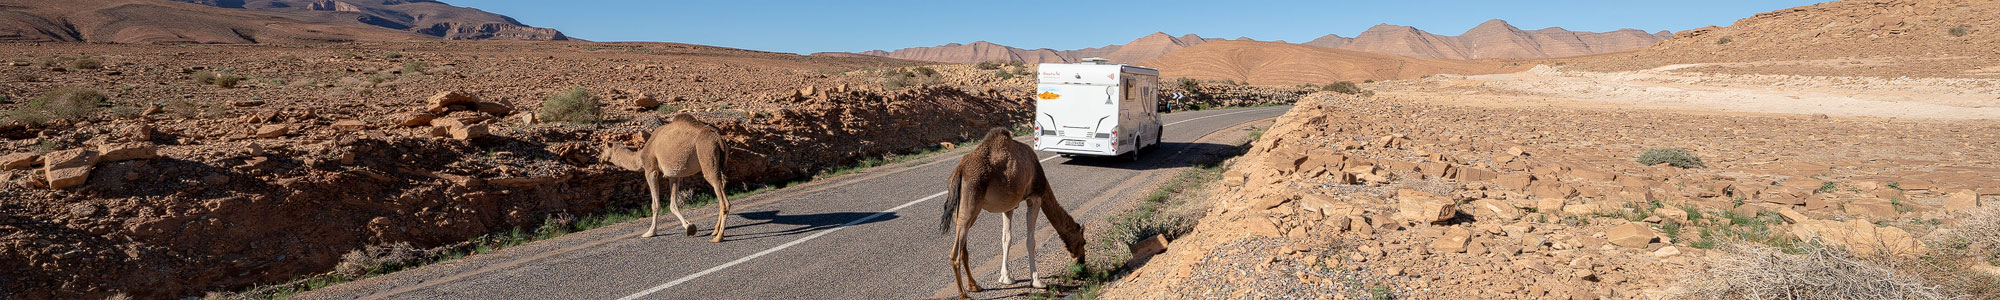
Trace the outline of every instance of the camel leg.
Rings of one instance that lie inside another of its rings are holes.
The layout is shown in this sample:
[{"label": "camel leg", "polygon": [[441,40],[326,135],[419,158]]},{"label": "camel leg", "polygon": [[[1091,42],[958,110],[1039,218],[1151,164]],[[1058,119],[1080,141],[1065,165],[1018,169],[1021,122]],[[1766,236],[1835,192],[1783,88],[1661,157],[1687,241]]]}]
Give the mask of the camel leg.
[{"label": "camel leg", "polygon": [[1042,281],[1036,266],[1038,261],[1037,255],[1036,234],[1037,229],[1036,224],[1036,219],[1042,205],[1050,205],[1050,203],[1044,202],[1036,198],[1029,198],[1028,209],[1025,214],[1025,234],[1031,282],[1031,286],[1038,289],[1047,287]]},{"label": "camel leg", "polygon": [[719,172],[703,172],[706,178],[711,185],[719,203],[719,212],[717,216],[718,220],[714,229],[714,236],[711,242],[718,242],[722,241],[724,234],[723,232],[726,227],[726,221],[727,217],[730,212],[730,203],[725,188],[725,184]]},{"label": "camel leg", "polygon": [[1013,210],[1002,212],[1003,216],[1000,249],[1001,250],[999,258],[1000,263],[999,278],[996,282],[1002,286],[1009,285],[1013,283],[1008,267],[1009,255],[1009,251],[1011,244],[1011,221],[1013,217]]},{"label": "camel leg", "polygon": [[950,250],[950,262],[956,287],[959,291],[961,299],[969,299],[968,288],[975,293],[980,290],[970,273],[966,255],[966,249],[968,230],[973,220],[964,216],[965,211],[960,211],[958,216],[953,216],[956,226],[954,226],[954,241]]},{"label": "camel leg", "polygon": [[695,226],[688,222],[679,210],[678,207],[683,205],[684,197],[678,189],[679,185],[679,180],[674,180],[669,182],[670,189],[669,200],[669,209],[684,228],[686,236],[695,236]]},{"label": "camel leg", "polygon": [[967,238],[971,227],[975,224],[978,213],[977,208],[969,202],[963,202],[960,212],[964,217],[964,221],[960,224],[958,232],[958,238],[959,242],[956,249],[960,268],[964,275],[966,283],[969,287],[968,291],[975,292],[983,291],[983,287],[978,285],[969,263],[969,255]]},{"label": "camel leg", "polygon": [[[648,230],[641,235],[642,239],[655,236],[657,225],[657,219],[660,202],[658,190],[658,173],[647,171],[645,174],[649,191],[651,196],[651,207],[649,215],[649,225]],[[670,199],[673,196],[669,195]]]}]

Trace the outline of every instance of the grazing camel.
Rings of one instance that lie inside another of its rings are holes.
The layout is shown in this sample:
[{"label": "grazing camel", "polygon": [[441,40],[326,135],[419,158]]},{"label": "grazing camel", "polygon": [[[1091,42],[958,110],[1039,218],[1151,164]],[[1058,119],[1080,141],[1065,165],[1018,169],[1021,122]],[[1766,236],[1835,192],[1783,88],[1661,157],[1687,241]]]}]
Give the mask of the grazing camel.
[{"label": "grazing camel", "polygon": [[1035,268],[1036,252],[1035,223],[1037,210],[1046,215],[1076,262],[1081,264],[1085,258],[1083,228],[1073,220],[1057,201],[1036,155],[1030,146],[1010,139],[1006,130],[994,127],[985,137],[979,146],[964,156],[949,180],[949,195],[944,205],[940,231],[955,230],[955,241],[950,256],[955,282],[962,298],[967,298],[967,287],[974,292],[982,290],[972,278],[966,246],[968,230],[974,223],[981,210],[1003,214],[1002,229],[1000,284],[1010,284],[1014,282],[1005,263],[1009,260],[1007,250],[1011,244],[1011,219],[1018,204],[1025,201],[1028,206],[1026,214],[1026,234],[1031,284],[1034,288],[1046,288]]},{"label": "grazing camel", "polygon": [[719,202],[719,212],[712,242],[721,242],[730,204],[724,187],[726,183],[722,169],[726,160],[726,149],[719,134],[715,128],[686,114],[679,114],[672,117],[671,122],[653,130],[651,137],[639,151],[629,150],[622,146],[608,145],[603,147],[599,158],[627,170],[644,171],[651,198],[651,212],[648,229],[641,237],[655,237],[660,206],[659,187],[657,181],[664,177],[670,183],[670,210],[683,226],[687,235],[694,236],[697,229],[684,218],[678,208],[681,204],[678,179],[702,175],[711,186]]}]

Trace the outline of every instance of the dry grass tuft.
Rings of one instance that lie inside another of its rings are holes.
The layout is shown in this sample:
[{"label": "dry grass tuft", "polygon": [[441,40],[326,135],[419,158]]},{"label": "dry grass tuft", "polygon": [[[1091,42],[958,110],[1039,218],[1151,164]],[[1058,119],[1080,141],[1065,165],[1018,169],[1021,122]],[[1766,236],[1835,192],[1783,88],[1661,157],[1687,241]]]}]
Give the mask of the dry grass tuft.
[{"label": "dry grass tuft", "polygon": [[342,256],[342,260],[335,268],[335,273],[353,278],[360,278],[364,276],[392,272],[407,267],[416,265],[428,260],[431,255],[429,251],[417,248],[406,242],[392,244],[369,246],[362,249],[354,250]]},{"label": "dry grass tuft", "polygon": [[1728,245],[1726,252],[1708,262],[1709,269],[1695,273],[1680,282],[1681,294],[1675,298],[1721,299],[1946,299],[1938,287],[1927,284],[1922,278],[1887,267],[1858,259],[1838,249],[1818,245],[1801,247],[1799,254],[1792,254],[1776,248],[1740,243]]}]

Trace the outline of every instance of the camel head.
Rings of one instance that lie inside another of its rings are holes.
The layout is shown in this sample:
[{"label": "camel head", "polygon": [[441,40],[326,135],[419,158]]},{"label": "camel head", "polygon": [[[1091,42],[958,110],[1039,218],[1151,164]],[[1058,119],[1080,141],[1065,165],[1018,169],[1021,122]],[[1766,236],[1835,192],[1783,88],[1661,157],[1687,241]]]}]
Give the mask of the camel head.
[{"label": "camel head", "polygon": [[601,161],[608,162],[623,169],[634,171],[644,171],[639,153],[616,144],[604,145],[599,147],[600,152],[597,158]]},{"label": "camel head", "polygon": [[1066,248],[1073,258],[1076,264],[1085,264],[1087,248],[1083,240],[1083,229],[1079,226],[1072,230],[1066,229],[1057,229],[1062,231],[1058,235],[1065,243]]}]

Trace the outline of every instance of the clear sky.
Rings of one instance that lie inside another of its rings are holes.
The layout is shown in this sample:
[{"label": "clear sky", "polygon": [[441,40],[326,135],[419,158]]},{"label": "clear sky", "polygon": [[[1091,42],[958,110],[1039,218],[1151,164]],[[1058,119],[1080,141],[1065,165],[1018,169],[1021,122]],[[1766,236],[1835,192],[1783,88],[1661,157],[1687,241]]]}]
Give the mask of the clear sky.
[{"label": "clear sky", "polygon": [[1076,49],[1123,43],[1157,31],[1177,36],[1189,33],[1212,37],[1303,42],[1328,34],[1352,37],[1371,26],[1382,23],[1413,26],[1436,34],[1456,35],[1488,19],[1503,19],[1524,30],[1558,27],[1579,31],[1607,31],[1625,28],[1678,31],[1712,25],[1724,26],[1757,13],[1811,4],[1819,1],[1773,0],[1605,1],[1194,1],[1170,0],[1140,1],[1058,1],[1036,0],[1004,1],[822,1],[542,0],[443,0],[448,3],[511,16],[528,25],[558,29],[571,36],[594,41],[664,41],[802,54],[831,51],[863,51],[986,41],[1022,48]]}]

